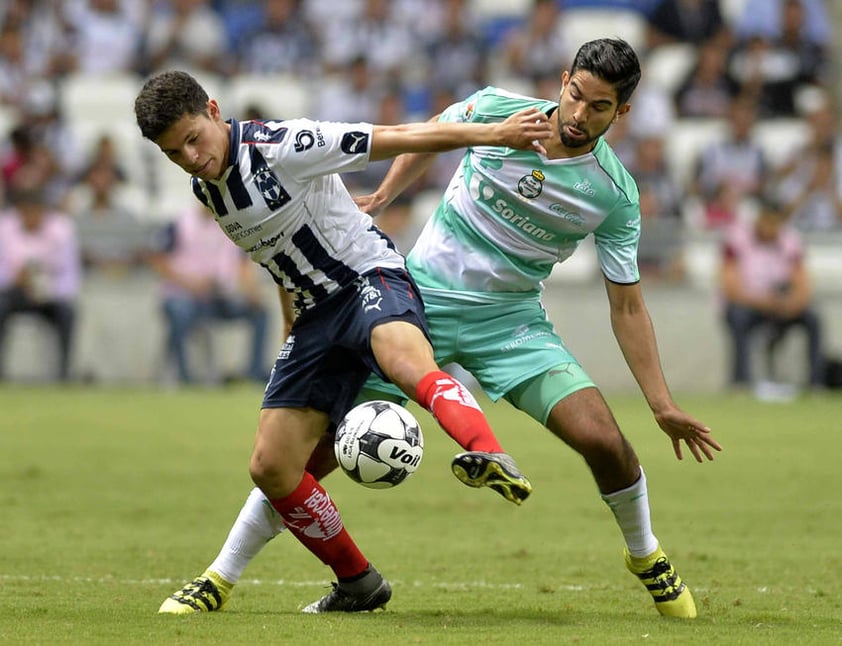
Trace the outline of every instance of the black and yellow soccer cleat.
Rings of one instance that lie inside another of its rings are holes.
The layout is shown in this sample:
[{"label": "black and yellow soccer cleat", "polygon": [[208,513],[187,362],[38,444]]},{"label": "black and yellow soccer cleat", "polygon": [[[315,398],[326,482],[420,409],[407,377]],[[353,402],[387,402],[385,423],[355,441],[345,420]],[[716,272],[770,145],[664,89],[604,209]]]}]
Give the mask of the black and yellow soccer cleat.
[{"label": "black and yellow soccer cleat", "polygon": [[159,614],[190,614],[198,612],[208,612],[221,610],[231,595],[234,585],[224,580],[217,573],[207,570],[203,574],[187,584],[180,590],[172,594],[163,602],[158,611]]},{"label": "black and yellow soccer cleat", "polygon": [[518,469],[513,459],[507,454],[472,451],[462,453],[455,456],[452,462],[452,470],[455,476],[466,485],[476,488],[486,486],[495,491],[514,504],[520,505],[531,493],[533,488],[529,480]]},{"label": "black and yellow soccer cleat", "polygon": [[663,551],[660,547],[647,557],[638,558],[631,556],[626,549],[625,560],[627,568],[639,578],[651,595],[660,614],[665,616],[692,619],[697,617],[697,612],[693,597],[689,589],[676,572]]}]

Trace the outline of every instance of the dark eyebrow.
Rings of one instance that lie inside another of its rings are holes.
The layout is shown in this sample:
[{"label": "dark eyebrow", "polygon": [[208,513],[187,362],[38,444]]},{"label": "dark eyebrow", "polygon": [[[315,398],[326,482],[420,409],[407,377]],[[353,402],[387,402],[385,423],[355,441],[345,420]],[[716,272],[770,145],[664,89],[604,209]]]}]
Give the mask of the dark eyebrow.
[{"label": "dark eyebrow", "polygon": [[[595,105],[604,105],[609,106],[613,105],[613,101],[609,99],[598,99],[593,101],[589,101],[590,104]],[[570,83],[574,88],[579,96],[582,96],[582,91],[578,84],[575,80],[571,79]]]}]

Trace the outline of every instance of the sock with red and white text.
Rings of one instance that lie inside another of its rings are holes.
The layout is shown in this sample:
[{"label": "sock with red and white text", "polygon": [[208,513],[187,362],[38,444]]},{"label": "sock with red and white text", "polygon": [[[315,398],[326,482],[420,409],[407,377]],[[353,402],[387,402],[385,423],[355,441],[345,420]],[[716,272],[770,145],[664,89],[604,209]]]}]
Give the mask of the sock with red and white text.
[{"label": "sock with red and white text", "polygon": [[473,396],[466,387],[450,375],[442,371],[434,371],[422,378],[416,388],[416,399],[419,404],[432,413],[444,430],[465,450],[498,453],[504,452],[489,425],[487,419]]},{"label": "sock with red and white text", "polygon": [[339,580],[357,577],[367,569],[368,562],[345,529],[339,512],[327,493],[310,473],[305,472],[302,480],[294,491],[285,498],[269,500],[273,507],[277,510],[286,526],[307,549],[333,570]]}]

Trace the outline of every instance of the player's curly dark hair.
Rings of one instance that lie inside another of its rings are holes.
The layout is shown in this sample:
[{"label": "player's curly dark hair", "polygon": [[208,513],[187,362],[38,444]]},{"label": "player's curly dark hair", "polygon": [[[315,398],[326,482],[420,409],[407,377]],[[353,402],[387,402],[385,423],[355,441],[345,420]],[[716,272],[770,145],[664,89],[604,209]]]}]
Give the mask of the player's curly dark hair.
[{"label": "player's curly dark hair", "polygon": [[208,94],[195,78],[183,71],[165,71],[147,80],[136,99],[134,107],[137,123],[143,136],[148,139],[154,141],[172,125],[186,115],[207,114]]},{"label": "player's curly dark hair", "polygon": [[640,62],[632,47],[625,40],[604,38],[587,42],[580,47],[574,58],[570,72],[572,76],[577,70],[584,70],[612,84],[616,90],[618,106],[627,103],[638,84],[641,76]]}]

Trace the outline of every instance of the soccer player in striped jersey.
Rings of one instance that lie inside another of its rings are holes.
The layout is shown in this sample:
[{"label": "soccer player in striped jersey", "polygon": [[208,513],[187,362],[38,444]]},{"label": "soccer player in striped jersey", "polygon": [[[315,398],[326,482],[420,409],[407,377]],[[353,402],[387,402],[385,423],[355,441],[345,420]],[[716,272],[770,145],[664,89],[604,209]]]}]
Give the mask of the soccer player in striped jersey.
[{"label": "soccer player in striped jersey", "polygon": [[[638,58],[626,42],[615,39],[600,39],[583,44],[568,71],[562,72],[559,102],[544,101],[489,87],[443,111],[436,122],[497,123],[523,109],[535,108],[550,118],[554,135],[542,142],[547,152],[519,151],[496,146],[473,146],[466,153],[438,207],[408,256],[408,266],[419,283],[438,361],[443,365],[454,360],[472,373],[492,400],[503,398],[538,421],[583,457],[625,540],[625,565],[646,586],[662,616],[696,618],[697,610],[690,591],[665,554],[652,530],[646,478],[633,448],[622,433],[602,394],[557,334],[541,303],[542,285],[556,263],[567,259],[586,236],[593,236],[609,302],[612,329],[628,365],[642,391],[659,427],[666,433],[679,460],[685,446],[697,461],[711,460],[720,447],[708,427],[676,406],[662,372],[653,327],[642,294],[636,256],[641,225],[637,186],[603,138],[605,131],[631,109],[629,101],[641,75]],[[251,492],[222,549],[207,571],[222,572],[228,584],[236,582],[250,559],[283,528],[275,514],[264,511],[260,491]],[[373,213],[387,205],[432,163],[432,155],[412,154],[399,157],[376,192],[356,200],[364,210]],[[387,398],[388,384],[369,381],[363,394],[371,398]]]},{"label": "soccer player in striped jersey", "polygon": [[[494,145],[543,150],[539,142],[550,133],[549,119],[534,107],[495,124],[414,124],[387,126],[314,122],[306,119],[266,122],[223,120],[220,107],[190,74],[174,71],[158,74],[147,81],[134,102],[139,130],[172,161],[192,176],[192,192],[213,214],[223,231],[271,274],[296,320],[276,360],[264,395],[250,467],[252,479],[286,526],[309,551],[331,568],[339,581],[330,593],[304,608],[304,612],[363,611],[384,607],[391,597],[391,587],[354,544],[332,500],[307,466],[312,453],[332,424],[338,424],[372,371],[425,407],[465,451],[454,458],[454,466],[469,486],[488,486],[519,505],[533,489],[500,445],[470,391],[436,365],[419,292],[405,268],[405,259],[355,204],[337,173],[363,169],[369,162],[409,152],[435,152],[475,145]],[[210,588],[225,584],[209,577],[176,602],[191,610],[223,602]]]}]

